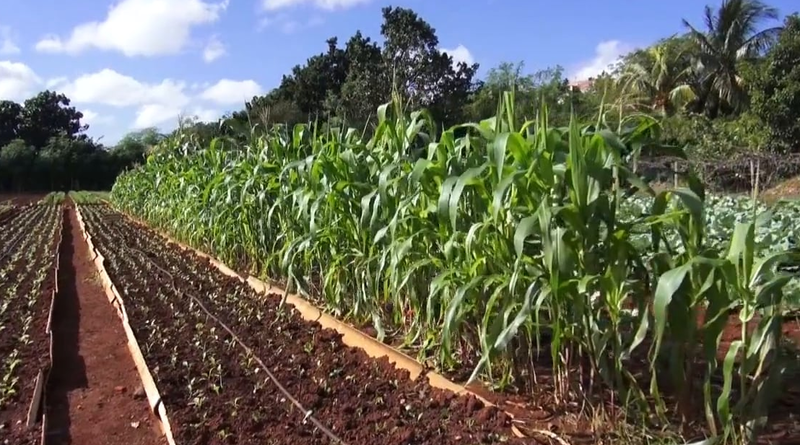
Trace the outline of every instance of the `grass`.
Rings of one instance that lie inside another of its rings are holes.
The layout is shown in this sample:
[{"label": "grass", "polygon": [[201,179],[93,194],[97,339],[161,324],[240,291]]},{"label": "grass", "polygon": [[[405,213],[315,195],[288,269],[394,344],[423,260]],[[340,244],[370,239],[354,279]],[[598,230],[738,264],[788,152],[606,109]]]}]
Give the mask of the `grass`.
[{"label": "grass", "polygon": [[[667,424],[677,416],[696,419],[688,402],[698,390],[689,376],[699,374],[706,434],[730,442],[745,442],[763,426],[748,420],[763,417],[779,387],[782,358],[767,355],[780,341],[785,288],[792,278],[776,267],[793,258],[793,252],[764,238],[773,232],[747,208],[732,217],[718,215],[716,202],[695,177],[684,178],[689,187],[655,191],[629,170],[624,160],[642,145],[657,144],[658,122],[644,116],[631,116],[612,129],[602,122],[551,129],[544,109],[538,119],[517,127],[513,102],[507,98],[498,107],[497,117],[451,128],[439,135],[425,111],[406,114],[397,100],[378,109],[379,125],[368,139],[355,130],[309,125],[250,132],[243,141],[219,138],[202,147],[183,134],[167,140],[152,153],[146,164],[121,176],[110,194],[114,204],[196,247],[209,251],[224,261],[282,281],[339,316],[355,321],[370,320],[379,336],[397,336],[442,370],[470,366],[473,380],[481,378],[500,388],[517,386],[532,375],[531,359],[546,356],[552,365],[554,404],[593,403],[592,394],[610,390],[627,409],[629,420],[646,428]],[[744,323],[760,315],[757,333],[742,332],[723,361],[716,357],[720,336],[732,307]],[[654,382],[646,385],[633,371],[642,359]],[[699,326],[695,320],[702,310],[708,321]],[[594,376],[587,388],[580,377]],[[722,388],[711,384],[721,374]]]},{"label": "grass", "polygon": [[102,191],[69,191],[69,197],[77,204],[98,204],[109,200],[110,196],[110,192]]}]

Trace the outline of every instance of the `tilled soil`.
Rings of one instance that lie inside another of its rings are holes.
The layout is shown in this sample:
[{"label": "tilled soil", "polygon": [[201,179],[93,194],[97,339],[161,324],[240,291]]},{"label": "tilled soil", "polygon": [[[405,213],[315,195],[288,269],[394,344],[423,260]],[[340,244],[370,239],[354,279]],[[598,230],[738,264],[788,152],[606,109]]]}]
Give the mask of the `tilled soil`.
[{"label": "tilled soil", "polygon": [[[105,206],[81,206],[81,211],[95,246],[105,258],[105,266],[123,298],[130,321],[160,391],[178,444],[331,444],[331,440],[309,422],[311,415],[346,443],[359,445],[533,443],[512,437],[509,417],[494,408],[486,407],[475,397],[461,397],[430,387],[424,379],[410,380],[407,372],[395,369],[386,359],[372,360],[363,351],[345,346],[337,333],[305,320],[288,307],[281,309],[279,297],[258,295],[244,282],[224,275],[207,262],[170,244],[152,231],[141,228]],[[229,326],[309,413],[296,409],[256,363],[215,320],[205,314],[198,302]]]},{"label": "tilled soil", "polygon": [[47,393],[48,430],[46,444],[51,445],[73,444],[90,445],[140,445],[165,443],[156,420],[149,410],[149,406],[141,391],[137,391],[141,382],[127,347],[127,339],[115,310],[108,301],[86,242],[82,237],[74,208],[68,205],[65,215],[60,253],[59,292],[55,302],[53,327],[54,339],[54,363]]},{"label": "tilled soil", "polygon": [[26,424],[30,404],[33,399],[37,376],[41,370],[46,374],[50,365],[50,340],[46,329],[50,313],[52,295],[55,283],[55,254],[57,247],[60,222],[60,211],[55,207],[43,206],[27,209],[32,213],[17,215],[9,227],[11,235],[0,247],[0,268],[11,271],[0,284],[0,300],[8,304],[0,317],[0,325],[4,328],[0,338],[0,367],[5,375],[12,360],[13,351],[18,351],[17,366],[8,375],[18,379],[12,395],[5,405],[0,406],[0,443],[18,445],[39,443],[42,431],[38,428],[27,429]]}]

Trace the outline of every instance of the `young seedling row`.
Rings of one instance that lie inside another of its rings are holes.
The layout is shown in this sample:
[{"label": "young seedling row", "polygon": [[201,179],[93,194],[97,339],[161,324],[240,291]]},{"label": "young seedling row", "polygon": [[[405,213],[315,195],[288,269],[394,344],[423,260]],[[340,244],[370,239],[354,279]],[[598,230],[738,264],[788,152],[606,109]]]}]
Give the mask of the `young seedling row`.
[{"label": "young seedling row", "polygon": [[[80,206],[85,225],[111,279],[122,297],[127,315],[163,399],[176,443],[297,444],[325,443],[333,440],[309,421],[313,418],[346,444],[391,444],[434,443],[441,444],[524,443],[512,437],[509,417],[494,408],[485,406],[475,397],[461,397],[432,387],[423,379],[411,380],[407,372],[398,370],[385,359],[371,360],[362,350],[345,347],[338,334],[302,319],[296,312],[280,305],[280,297],[259,295],[239,279],[228,277],[195,255],[178,247],[106,206]],[[262,364],[306,411],[297,409],[264,370]],[[242,348],[230,331],[250,349]]]},{"label": "young seedling row", "polygon": [[0,225],[0,443],[18,444],[37,443],[41,440],[41,429],[33,428],[38,420],[42,389],[51,362],[48,326],[51,310],[55,278],[57,251],[60,238],[62,214],[60,205],[35,204],[13,210],[13,216]]}]

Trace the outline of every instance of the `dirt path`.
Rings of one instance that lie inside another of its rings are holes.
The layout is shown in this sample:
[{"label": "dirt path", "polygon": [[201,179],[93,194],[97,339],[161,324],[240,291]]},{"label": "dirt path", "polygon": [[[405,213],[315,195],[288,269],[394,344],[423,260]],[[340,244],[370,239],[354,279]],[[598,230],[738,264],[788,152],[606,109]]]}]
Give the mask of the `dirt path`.
[{"label": "dirt path", "polygon": [[49,425],[47,445],[77,444],[86,445],[145,445],[165,443],[143,395],[138,395],[140,380],[127,348],[127,340],[120,322],[106,297],[87,245],[81,235],[74,207],[70,204],[64,221],[62,246],[60,250],[59,293],[56,299],[53,318],[54,348],[54,366],[47,394]]}]

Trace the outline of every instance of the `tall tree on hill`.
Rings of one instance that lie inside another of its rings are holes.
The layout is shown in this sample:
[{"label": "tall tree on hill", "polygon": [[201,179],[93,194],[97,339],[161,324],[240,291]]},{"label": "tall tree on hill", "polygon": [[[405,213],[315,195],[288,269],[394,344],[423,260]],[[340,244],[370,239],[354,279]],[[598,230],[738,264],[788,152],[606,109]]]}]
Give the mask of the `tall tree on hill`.
[{"label": "tall tree on hill", "polygon": [[410,9],[386,7],[382,10],[384,21],[380,30],[386,41],[383,48],[384,63],[387,74],[391,76],[392,82],[411,109],[428,108],[438,122],[447,126],[460,120],[473,89],[473,78],[478,68],[477,64],[468,65],[462,62],[455,65],[451,56],[439,51],[439,41],[433,28]]},{"label": "tall tree on hill", "polygon": [[740,62],[752,59],[763,54],[775,40],[780,32],[781,27],[775,27],[759,30],[764,21],[778,19],[778,11],[759,0],[723,0],[721,6],[715,12],[710,6],[706,6],[704,16],[705,29],[701,31],[684,19],[683,24],[689,29],[690,35],[698,46],[699,52],[695,67],[702,89],[698,106],[703,106],[710,117],[716,117],[720,111],[740,111],[747,103],[746,91],[739,73]]}]

